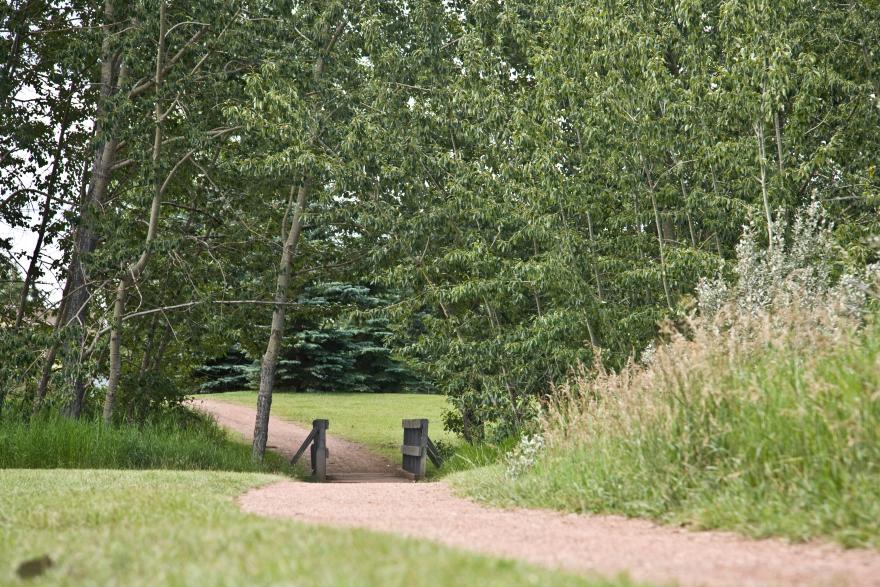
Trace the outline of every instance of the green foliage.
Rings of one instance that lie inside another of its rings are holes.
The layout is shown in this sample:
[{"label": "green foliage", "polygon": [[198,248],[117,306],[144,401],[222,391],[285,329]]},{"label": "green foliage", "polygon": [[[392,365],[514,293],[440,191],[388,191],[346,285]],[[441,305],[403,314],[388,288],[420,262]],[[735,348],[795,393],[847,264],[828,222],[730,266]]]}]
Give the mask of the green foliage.
[{"label": "green foliage", "polygon": [[680,299],[689,297],[700,276],[714,274],[731,255],[742,225],[753,217],[766,235],[771,211],[784,204],[790,211],[813,198],[821,200],[835,221],[837,239],[861,264],[874,258],[862,239],[877,228],[878,85],[877,12],[863,4],[817,6],[793,1],[756,5],[733,0],[720,2],[531,2],[479,3],[462,9],[449,56],[438,63],[444,86],[412,94],[411,133],[420,150],[416,159],[399,158],[409,181],[398,202],[375,208],[389,242],[375,253],[384,281],[413,293],[394,315],[402,332],[419,334],[405,349],[455,403],[458,412],[451,419],[468,438],[481,438],[484,424],[493,424],[501,434],[524,427],[531,413],[532,398],[546,394],[579,362],[594,364],[599,346],[606,367],[618,368],[656,336],[658,321],[679,315]]},{"label": "green foliage", "polygon": [[[388,320],[376,312],[389,303],[382,297],[372,295],[367,287],[340,283],[307,286],[297,300],[296,308],[289,311],[288,324],[289,332],[278,361],[275,384],[277,391],[333,392],[343,390],[349,392],[394,392],[424,390],[427,386],[415,376],[403,361],[393,356],[388,344]],[[254,360],[237,344],[224,357],[211,360],[196,368],[194,376],[202,382],[198,389],[199,394],[255,388],[260,372]]]},{"label": "green foliage", "polygon": [[403,362],[393,356],[387,342],[390,335],[387,319],[375,312],[388,304],[387,300],[372,294],[367,287],[340,283],[330,283],[307,287],[298,299],[300,311],[296,313],[291,321],[291,332],[278,363],[276,374],[277,389],[298,391],[395,392],[424,387]]},{"label": "green foliage", "polygon": [[[662,319],[681,320],[700,277],[726,271],[742,225],[753,221],[758,241],[774,241],[772,211],[820,200],[835,224],[834,239],[860,267],[877,258],[865,237],[877,231],[880,94],[880,21],[872,4],[749,3],[738,0],[637,3],[551,0],[461,3],[375,1],[245,5],[236,0],[168,6],[167,49],[176,60],[159,88],[134,91],[154,75],[159,2],[132,3],[110,2],[112,17],[97,2],[14,2],[0,16],[7,31],[43,26],[45,34],[24,36],[26,51],[15,55],[8,35],[0,43],[11,55],[0,71],[0,94],[31,84],[40,96],[32,103],[2,101],[8,149],[0,154],[2,187],[16,186],[35,173],[37,189],[49,189],[51,160],[65,162],[47,214],[50,239],[64,233],[63,252],[85,237],[82,258],[64,257],[88,276],[89,311],[66,321],[60,336],[30,340],[4,332],[0,350],[10,353],[8,385],[18,399],[32,396],[48,346],[62,340],[48,404],[62,407],[79,384],[92,404],[107,373],[108,316],[123,269],[144,251],[147,212],[158,183],[166,186],[149,264],[132,288],[123,312],[121,418],[141,419],[179,399],[195,366],[238,343],[254,358],[264,349],[276,266],[297,185],[312,188],[288,294],[294,300],[312,283],[361,283],[402,296],[378,311],[355,317],[305,318],[280,367],[281,384],[295,389],[389,389],[409,386],[403,362],[453,402],[445,423],[469,440],[497,439],[527,431],[539,407],[579,363],[619,370],[655,337]],[[80,202],[97,146],[119,140],[105,200],[59,213],[61,202]],[[3,201],[0,217],[19,228],[40,194],[26,190]],[[98,65],[125,66],[119,89],[102,94]],[[53,142],[71,103],[70,141],[61,157],[53,156]],[[153,161],[156,106],[163,113],[161,150]],[[30,318],[41,310],[35,301],[25,304]]]},{"label": "green foliage", "polygon": [[0,419],[0,469],[19,468],[37,469],[41,468],[78,469],[166,469],[289,472],[289,468],[280,457],[271,456],[262,463],[253,463],[248,447],[232,440],[211,421],[190,411],[182,409],[174,413],[167,412],[140,426],[108,426],[95,419],[71,420],[52,413],[44,413],[27,420],[9,414]]},{"label": "green foliage", "polygon": [[201,382],[197,390],[198,393],[210,393],[215,392],[248,389],[254,368],[254,361],[237,345],[228,350],[224,357],[209,360],[195,369],[194,377]]},{"label": "green foliage", "polygon": [[747,227],[738,249],[738,283],[721,291],[706,284],[701,288],[701,315],[689,317],[682,332],[669,329],[664,341],[619,372],[581,373],[560,389],[542,417],[543,443],[523,445],[508,457],[506,473],[500,466],[459,479],[470,493],[493,501],[582,511],[615,512],[704,527],[730,528],[758,536],[783,535],[801,541],[824,535],[849,546],[880,544],[880,413],[876,390],[880,384],[880,325],[875,302],[867,299],[877,273],[835,274],[827,269],[847,262],[831,252],[830,229],[821,222],[821,211],[814,206],[796,215],[787,239],[778,239],[770,251],[755,246],[753,228]]}]

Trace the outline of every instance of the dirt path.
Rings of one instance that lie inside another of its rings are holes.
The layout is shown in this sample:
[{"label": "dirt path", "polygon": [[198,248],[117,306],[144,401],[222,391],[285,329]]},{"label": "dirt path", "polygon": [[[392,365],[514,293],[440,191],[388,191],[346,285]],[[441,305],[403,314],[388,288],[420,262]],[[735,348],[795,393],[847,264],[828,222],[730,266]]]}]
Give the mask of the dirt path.
[{"label": "dirt path", "polygon": [[[499,557],[524,560],[538,565],[580,573],[613,576],[626,571],[635,580],[662,583],[676,582],[685,586],[823,586],[880,587],[880,551],[844,550],[828,544],[791,545],[779,540],[750,540],[725,532],[695,532],[622,517],[569,515],[541,510],[504,510],[486,507],[454,495],[444,483],[375,484],[320,484],[284,481],[251,491],[238,499],[243,511],[271,517],[291,518],[307,523],[363,528],[435,541],[442,544]],[[221,423],[246,434],[253,425],[253,409],[208,401],[201,407],[215,415]],[[293,444],[292,435],[302,440],[307,430],[274,418],[270,423],[270,443],[282,449]],[[338,465],[349,467],[379,459],[351,442],[337,452],[337,456],[362,453],[364,461],[343,459]]]},{"label": "dirt path", "polygon": [[364,528],[430,540],[499,557],[520,559],[544,566],[561,568],[579,573],[595,573],[612,576],[625,571],[634,579],[661,583],[678,582],[682,585],[755,586],[875,586],[880,585],[880,552],[857,550],[846,551],[830,545],[791,545],[779,540],[752,541],[723,532],[695,532],[612,516],[575,516],[540,510],[498,510],[454,496],[444,483],[425,483],[394,485],[363,484],[349,485],[316,484],[286,481],[251,491],[238,500],[244,511],[267,516],[292,518],[302,522]]},{"label": "dirt path", "polygon": [[[360,476],[372,480],[387,477],[389,481],[398,479],[397,474],[399,467],[370,451],[361,445],[341,439],[332,435],[332,421],[330,431],[327,437],[327,444],[329,451],[328,474],[348,479]],[[248,442],[252,442],[255,416],[255,408],[208,399],[195,399],[190,402],[192,407],[213,417],[218,424],[241,434]],[[311,429],[274,417],[270,417],[268,447],[290,459],[309,433]],[[301,461],[308,464],[308,454]]]}]

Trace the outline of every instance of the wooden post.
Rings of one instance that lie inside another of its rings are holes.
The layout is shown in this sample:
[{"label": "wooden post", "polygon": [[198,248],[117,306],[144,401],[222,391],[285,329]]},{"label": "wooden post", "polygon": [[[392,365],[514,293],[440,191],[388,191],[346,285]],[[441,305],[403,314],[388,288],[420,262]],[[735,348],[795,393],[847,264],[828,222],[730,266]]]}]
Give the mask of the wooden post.
[{"label": "wooden post", "polygon": [[402,457],[402,467],[404,471],[413,475],[416,480],[423,479],[426,473],[427,444],[428,440],[428,419],[404,419],[402,423],[404,431],[404,441],[401,447]]},{"label": "wooden post", "polygon": [[427,453],[428,457],[437,468],[441,468],[443,464],[443,460],[439,450],[429,437],[427,439]]},{"label": "wooden post", "polygon": [[313,429],[315,433],[314,443],[312,444],[311,451],[312,474],[315,480],[322,482],[326,480],[327,465],[327,461],[329,454],[326,444],[326,432],[329,427],[329,421],[325,419],[317,419],[313,421]]}]

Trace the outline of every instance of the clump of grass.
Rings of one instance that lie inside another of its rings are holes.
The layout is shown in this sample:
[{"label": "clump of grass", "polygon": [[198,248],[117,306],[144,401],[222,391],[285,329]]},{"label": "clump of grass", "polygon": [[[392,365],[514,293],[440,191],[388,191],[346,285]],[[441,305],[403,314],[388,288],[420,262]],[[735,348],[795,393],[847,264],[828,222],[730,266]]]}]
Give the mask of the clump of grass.
[{"label": "clump of grass", "polygon": [[106,425],[97,419],[73,420],[51,413],[41,413],[28,421],[9,415],[0,420],[0,468],[70,468],[214,470],[280,472],[290,471],[282,459],[271,453],[262,464],[252,462],[250,447],[233,440],[212,422],[190,411],[168,412],[142,425]]},{"label": "clump of grass", "polygon": [[444,475],[489,466],[498,462],[511,450],[516,446],[517,438],[509,437],[496,442],[485,442],[474,444],[460,443],[455,445],[447,444],[448,450],[444,457],[443,466],[439,474]]},{"label": "clump of grass", "polygon": [[[846,545],[880,546],[880,327],[875,317],[864,317],[865,280],[845,275],[832,280],[833,271],[816,270],[814,242],[777,243],[777,251],[759,253],[746,233],[739,266],[748,268],[736,287],[715,296],[711,309],[691,317],[683,328],[671,329],[641,364],[633,363],[618,372],[582,372],[558,390],[541,423],[547,448],[535,464],[512,480],[496,467],[483,476],[458,479],[476,495],[493,501],[592,512],[613,512],[705,527],[731,528],[753,535],[783,535],[800,541],[820,536],[831,537]],[[794,234],[804,242],[812,234],[799,221]],[[827,231],[820,223],[814,223],[814,230]]]},{"label": "clump of grass", "polygon": [[620,373],[578,378],[563,390],[543,422],[549,448],[542,461],[514,483],[514,495],[542,504],[581,511],[611,511],[689,523],[702,527],[728,527],[758,535],[779,534],[802,540],[821,535],[831,536],[846,544],[880,545],[880,327],[873,323],[861,334],[840,331],[835,338],[792,317],[788,331],[753,329],[754,338],[743,340],[734,335],[720,341],[702,331],[658,348],[649,367],[631,367]]}]

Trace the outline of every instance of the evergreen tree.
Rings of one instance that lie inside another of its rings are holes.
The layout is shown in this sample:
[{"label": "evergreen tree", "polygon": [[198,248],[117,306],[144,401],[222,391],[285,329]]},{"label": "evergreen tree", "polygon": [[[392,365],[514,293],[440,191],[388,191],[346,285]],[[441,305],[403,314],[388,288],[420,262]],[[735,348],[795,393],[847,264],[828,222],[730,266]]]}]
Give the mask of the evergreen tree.
[{"label": "evergreen tree", "polygon": [[194,376],[202,381],[197,389],[197,393],[209,393],[248,389],[254,368],[254,362],[239,345],[235,345],[227,351],[225,356],[212,359],[194,370]]},{"label": "evergreen tree", "polygon": [[388,344],[390,333],[387,319],[374,313],[388,302],[364,286],[340,283],[327,283],[306,288],[298,300],[301,310],[293,320],[291,335],[280,356],[276,376],[276,384],[279,390],[305,391],[390,392],[409,390],[422,390],[424,386],[405,363],[394,356]]}]

